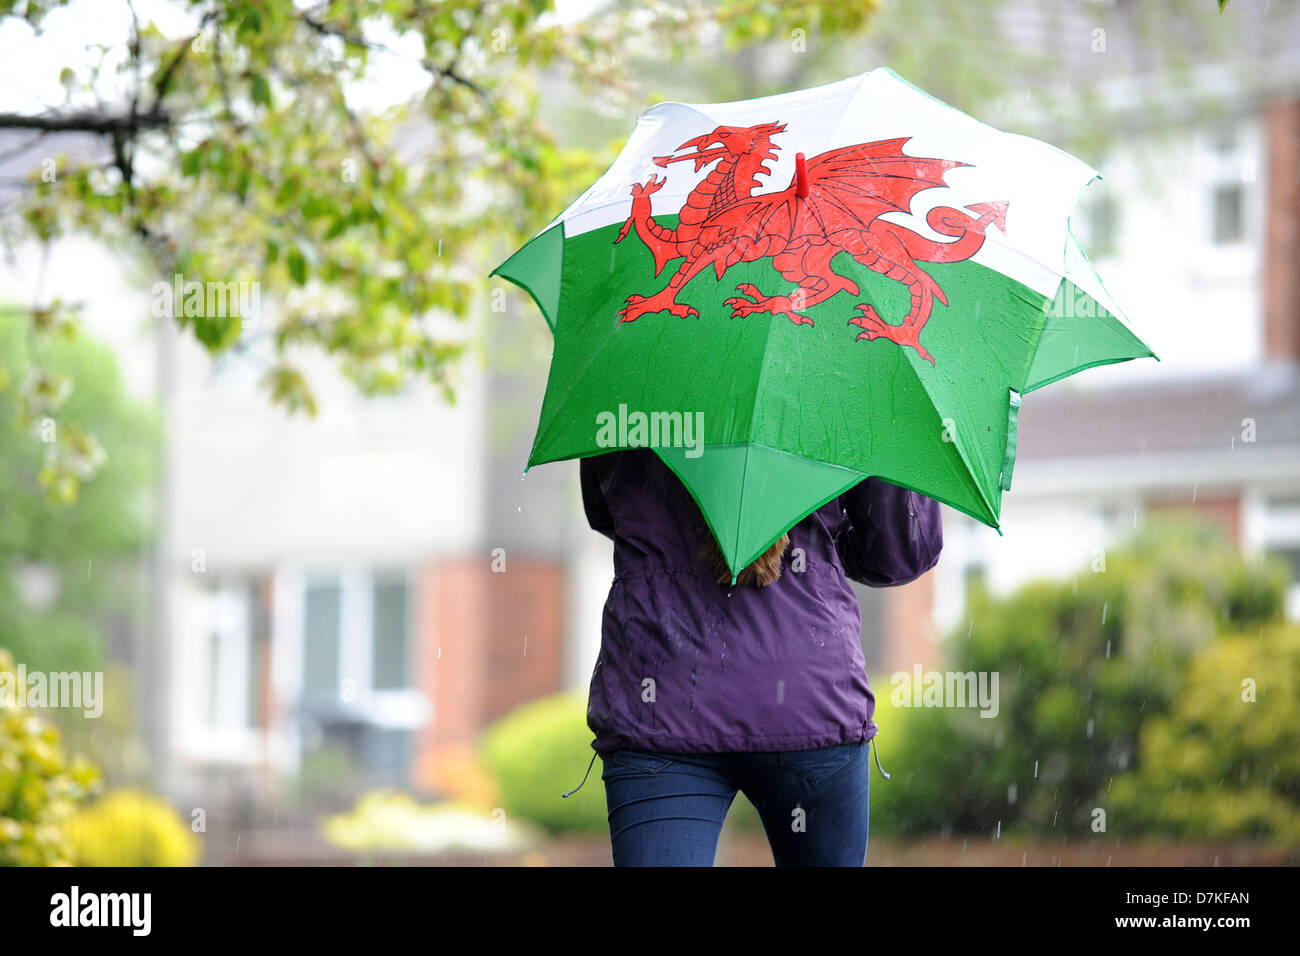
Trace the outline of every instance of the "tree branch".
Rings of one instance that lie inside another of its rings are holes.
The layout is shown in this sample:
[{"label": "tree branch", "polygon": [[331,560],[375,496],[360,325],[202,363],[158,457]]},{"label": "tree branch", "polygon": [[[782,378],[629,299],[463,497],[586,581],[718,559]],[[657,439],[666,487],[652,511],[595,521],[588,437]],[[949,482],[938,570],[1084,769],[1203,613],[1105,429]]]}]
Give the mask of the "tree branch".
[{"label": "tree branch", "polygon": [[[352,45],[387,53],[396,56],[403,55],[383,44],[369,40],[361,36],[316,20],[310,14],[304,13],[300,16],[301,21],[310,28],[321,35],[337,37]],[[441,66],[426,58],[422,58],[418,61],[425,70],[438,76],[447,79],[472,91],[484,102],[490,102],[490,95],[484,88],[457,72],[455,64],[445,67]]]},{"label": "tree branch", "polygon": [[153,109],[148,112],[115,116],[85,112],[57,114],[38,116],[0,112],[0,129],[26,129],[47,132],[81,132],[99,135],[133,135],[144,130],[169,128],[173,120],[168,111]]}]

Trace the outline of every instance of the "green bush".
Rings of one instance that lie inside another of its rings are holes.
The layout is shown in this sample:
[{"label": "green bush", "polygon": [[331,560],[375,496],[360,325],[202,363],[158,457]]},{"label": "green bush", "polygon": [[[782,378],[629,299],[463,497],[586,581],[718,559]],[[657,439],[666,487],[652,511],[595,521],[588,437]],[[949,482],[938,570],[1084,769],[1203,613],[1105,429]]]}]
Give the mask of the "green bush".
[{"label": "green bush", "polygon": [[1193,660],[1185,688],[1172,712],[1142,726],[1139,766],[1116,780],[1110,798],[1110,826],[1122,833],[1147,832],[1178,836],[1201,835],[1213,838],[1249,837],[1290,845],[1300,845],[1300,669],[1300,627],[1278,623],[1254,633],[1222,637]]},{"label": "green bush", "polygon": [[981,768],[998,757],[992,742],[975,738],[963,739],[950,710],[936,708],[893,707],[882,685],[876,688],[878,733],[875,744],[879,760],[890,779],[882,779],[872,759],[870,793],[872,834],[911,838],[937,833],[978,832],[993,826],[998,795],[982,792]]},{"label": "green bush", "polygon": [[[978,586],[968,594],[968,618],[948,640],[943,667],[952,671],[996,672],[999,676],[999,716],[982,719],[976,709],[890,707],[888,686],[877,681],[880,756],[893,779],[873,782],[873,831],[915,835],[943,830],[988,834],[995,830],[1057,836],[1090,834],[1095,809],[1111,806],[1111,786],[1149,757],[1154,743],[1139,745],[1143,728],[1184,707],[1195,692],[1193,663],[1217,652],[1223,632],[1253,632],[1281,621],[1287,580],[1286,568],[1275,562],[1259,563],[1243,559],[1215,527],[1194,521],[1150,521],[1125,545],[1066,581],[1035,581],[1000,600]],[[1189,734],[1191,724],[1182,720],[1172,732]],[[1277,776],[1266,785],[1276,794]]]},{"label": "green bush", "polygon": [[497,780],[507,814],[536,823],[551,831],[607,832],[605,793],[600,777],[602,765],[598,756],[583,787],[565,799],[560,796],[580,783],[594,753],[590,746],[592,735],[586,723],[586,690],[560,694],[532,701],[500,719],[486,731],[481,743],[481,756]]}]

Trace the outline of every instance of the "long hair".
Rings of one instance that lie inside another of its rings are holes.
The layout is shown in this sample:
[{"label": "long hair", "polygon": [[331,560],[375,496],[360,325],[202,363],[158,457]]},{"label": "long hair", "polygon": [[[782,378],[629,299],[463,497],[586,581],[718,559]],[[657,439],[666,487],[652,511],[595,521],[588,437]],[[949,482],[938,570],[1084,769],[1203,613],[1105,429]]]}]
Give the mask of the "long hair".
[{"label": "long hair", "polygon": [[[697,536],[705,542],[698,553],[705,561],[710,572],[719,584],[730,585],[732,574],[723,554],[697,503],[670,469],[664,467],[653,471],[647,487],[655,494],[677,494],[685,507],[693,511],[696,521]],[[737,575],[737,586],[765,587],[776,581],[782,573],[782,558],[791,543],[787,532],[760,556]]]},{"label": "long hair", "polygon": [[[783,535],[752,563],[740,571],[736,579],[739,586],[765,587],[776,581],[782,573],[782,558],[790,543],[788,533]],[[701,513],[698,525],[706,541],[699,553],[707,562],[710,570],[719,584],[730,585],[732,573],[712,532],[708,527]]]}]

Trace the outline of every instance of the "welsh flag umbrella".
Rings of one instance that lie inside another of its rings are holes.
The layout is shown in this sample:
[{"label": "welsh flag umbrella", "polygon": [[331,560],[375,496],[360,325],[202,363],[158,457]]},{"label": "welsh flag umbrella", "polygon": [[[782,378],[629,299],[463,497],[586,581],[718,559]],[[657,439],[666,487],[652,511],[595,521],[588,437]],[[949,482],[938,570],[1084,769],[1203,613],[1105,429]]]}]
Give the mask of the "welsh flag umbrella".
[{"label": "welsh flag umbrella", "polygon": [[1017,412],[1024,394],[1086,368],[1155,354],[1130,330],[1068,227],[1071,208],[1097,172],[1073,156],[1037,140],[999,131],[927,95],[885,67],[826,86],[747,101],[716,104],[661,103],[645,112],[617,159],[597,182],[495,272],[530,292],[554,333],[553,363],[528,466],[649,444],[696,499],[734,574],[805,516],[871,474],[913,489],[996,528],[1015,460]]}]

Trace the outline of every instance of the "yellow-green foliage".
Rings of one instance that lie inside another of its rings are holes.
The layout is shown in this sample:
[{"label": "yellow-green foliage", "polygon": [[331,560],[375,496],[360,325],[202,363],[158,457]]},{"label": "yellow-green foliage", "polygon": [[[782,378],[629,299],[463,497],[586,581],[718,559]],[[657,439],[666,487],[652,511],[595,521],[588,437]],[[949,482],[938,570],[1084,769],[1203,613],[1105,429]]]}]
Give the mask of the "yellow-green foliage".
[{"label": "yellow-green foliage", "polygon": [[75,813],[65,827],[72,844],[75,863],[81,866],[193,866],[201,856],[201,842],[169,804],[150,794],[131,790],[117,790],[110,792],[94,804]]},{"label": "yellow-green foliage", "polygon": [[[997,717],[985,717],[972,707],[912,707],[896,700],[889,673],[874,673],[880,757],[893,779],[872,781],[872,831],[913,837],[935,832],[1093,838],[1098,809],[1105,811],[1106,833],[1176,835],[1188,838],[1266,837],[1276,842],[1291,841],[1300,813],[1300,703],[1296,629],[1285,622],[1286,567],[1243,557],[1220,530],[1201,521],[1155,520],[1063,580],[1038,580],[1000,598],[981,586],[970,588],[966,617],[954,630],[935,669],[999,676]],[[1258,700],[1247,704],[1240,697],[1244,678],[1256,680]]]},{"label": "yellow-green foliage", "polygon": [[[72,850],[61,825],[77,804],[99,785],[98,769],[85,760],[66,761],[57,729],[30,710],[17,706],[11,694],[0,694],[0,865],[41,866],[72,864]],[[14,677],[14,663],[9,652],[0,648],[0,673]]]},{"label": "yellow-green foliage", "polygon": [[478,806],[452,801],[422,805],[411,795],[398,791],[379,791],[364,795],[351,812],[332,815],[321,822],[323,836],[332,844],[354,850],[443,852],[456,849],[479,851],[524,849],[536,835],[530,827],[510,821],[500,808],[486,810]]},{"label": "yellow-green foliage", "polygon": [[586,690],[550,696],[526,704],[496,722],[484,735],[481,749],[484,760],[499,781],[505,811],[513,817],[534,822],[554,831],[573,830],[600,832],[607,828],[604,787],[600,777],[603,765],[597,756],[587,781],[578,792],[564,799],[560,795],[578,786],[595,752],[589,747],[593,736],[586,723]]},{"label": "yellow-green foliage", "polygon": [[1300,846],[1300,665],[1300,626],[1276,623],[1255,633],[1221,637],[1192,661],[1185,688],[1172,712],[1144,723],[1141,734],[1139,769],[1114,780],[1111,821],[1114,828],[1129,833],[1140,829],[1175,834],[1195,834],[1215,838],[1247,836]]}]

